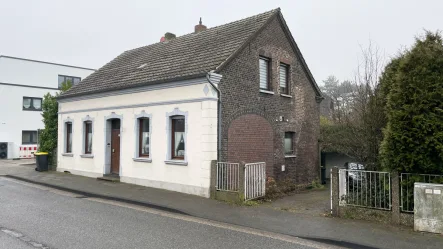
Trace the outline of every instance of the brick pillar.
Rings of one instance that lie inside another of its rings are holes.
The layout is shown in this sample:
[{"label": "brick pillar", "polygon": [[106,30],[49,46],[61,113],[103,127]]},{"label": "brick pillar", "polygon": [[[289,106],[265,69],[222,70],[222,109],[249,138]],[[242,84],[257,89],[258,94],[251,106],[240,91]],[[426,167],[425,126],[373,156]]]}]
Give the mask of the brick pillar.
[{"label": "brick pillar", "polygon": [[333,217],[338,217],[339,215],[339,170],[337,167],[333,167],[331,170],[331,192],[332,210],[331,209]]},{"label": "brick pillar", "polygon": [[216,199],[216,187],[217,169],[217,162],[216,160],[212,160],[211,162],[210,173],[210,198]]},{"label": "brick pillar", "polygon": [[398,225],[401,223],[400,220],[400,186],[399,175],[397,171],[393,171],[392,173],[391,171],[391,195],[392,219],[392,223]]}]

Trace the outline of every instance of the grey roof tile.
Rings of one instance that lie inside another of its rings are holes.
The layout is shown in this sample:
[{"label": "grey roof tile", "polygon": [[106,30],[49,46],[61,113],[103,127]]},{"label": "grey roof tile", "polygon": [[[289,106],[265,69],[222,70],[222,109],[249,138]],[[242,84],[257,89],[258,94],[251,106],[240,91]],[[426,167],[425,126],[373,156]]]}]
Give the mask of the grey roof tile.
[{"label": "grey roof tile", "polygon": [[[215,69],[226,61],[228,57],[236,51],[254,34],[267,22],[272,15],[280,11],[278,9],[267,12],[230,23],[208,29],[198,33],[192,33],[178,37],[167,42],[161,42],[146,46],[126,51],[83,80],[61,96],[61,98],[74,96],[146,85],[182,78],[191,77],[204,74]],[[143,64],[147,65],[142,68],[138,68]]]}]

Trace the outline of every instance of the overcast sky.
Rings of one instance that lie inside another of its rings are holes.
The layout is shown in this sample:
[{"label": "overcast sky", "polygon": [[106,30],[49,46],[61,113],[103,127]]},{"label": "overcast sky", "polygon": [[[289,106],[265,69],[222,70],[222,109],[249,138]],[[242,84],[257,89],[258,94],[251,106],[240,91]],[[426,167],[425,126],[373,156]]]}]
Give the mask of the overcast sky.
[{"label": "overcast sky", "polygon": [[334,75],[342,80],[353,76],[361,46],[366,47],[370,39],[384,51],[387,58],[397,53],[400,48],[412,44],[416,35],[422,34],[424,29],[434,31],[443,28],[443,0],[437,0],[293,0],[281,1],[275,0],[189,1],[105,0],[0,0],[0,54],[19,57],[94,68],[98,68],[126,50],[157,42],[165,32],[172,32],[178,36],[192,32],[200,16],[208,27],[216,26],[280,7],[288,25],[306,60],[316,80],[320,84],[329,75]]}]

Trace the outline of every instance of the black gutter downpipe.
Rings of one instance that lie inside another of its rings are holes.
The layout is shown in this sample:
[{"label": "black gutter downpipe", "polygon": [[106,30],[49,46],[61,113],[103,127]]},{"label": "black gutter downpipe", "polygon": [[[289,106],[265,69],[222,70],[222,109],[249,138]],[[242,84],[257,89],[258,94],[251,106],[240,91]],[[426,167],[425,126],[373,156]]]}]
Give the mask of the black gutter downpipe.
[{"label": "black gutter downpipe", "polygon": [[217,161],[220,161],[221,153],[221,143],[222,139],[221,132],[221,118],[222,114],[221,99],[221,92],[214,84],[211,80],[210,77],[213,70],[206,75],[207,80],[211,85],[217,92],[218,101],[217,102],[218,111],[217,116],[217,124],[218,122],[217,129],[218,146],[217,153]]}]

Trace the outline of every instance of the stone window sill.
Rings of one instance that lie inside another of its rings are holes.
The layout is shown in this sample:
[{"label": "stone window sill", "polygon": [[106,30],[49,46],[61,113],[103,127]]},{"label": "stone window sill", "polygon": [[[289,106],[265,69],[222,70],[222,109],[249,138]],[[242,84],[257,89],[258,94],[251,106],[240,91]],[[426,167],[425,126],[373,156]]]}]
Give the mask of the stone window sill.
[{"label": "stone window sill", "polygon": [[272,91],[271,91],[260,89],[260,93],[272,94],[273,96],[274,92]]},{"label": "stone window sill", "polygon": [[187,166],[188,164],[188,162],[183,160],[165,160],[166,165],[167,164],[174,165]]},{"label": "stone window sill", "polygon": [[75,155],[71,153],[62,153],[62,156],[68,157],[72,157]]},{"label": "stone window sill", "polygon": [[94,158],[94,155],[92,154],[81,154],[80,157],[83,158]]},{"label": "stone window sill", "polygon": [[280,96],[288,98],[292,98],[292,96],[290,95],[284,94],[280,94]]},{"label": "stone window sill", "polygon": [[285,158],[295,158],[298,156],[294,155],[285,155]]},{"label": "stone window sill", "polygon": [[136,157],[138,158],[133,158],[133,161],[138,162],[151,163],[152,161],[152,159],[151,158],[143,157]]}]

